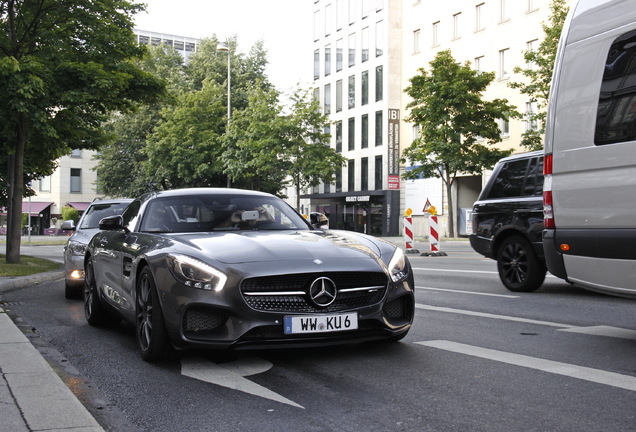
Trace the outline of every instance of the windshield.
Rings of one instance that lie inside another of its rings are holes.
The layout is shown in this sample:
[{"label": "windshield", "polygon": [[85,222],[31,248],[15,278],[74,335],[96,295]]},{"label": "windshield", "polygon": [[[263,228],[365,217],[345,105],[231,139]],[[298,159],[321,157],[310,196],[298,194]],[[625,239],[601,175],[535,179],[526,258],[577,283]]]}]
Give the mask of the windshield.
[{"label": "windshield", "polygon": [[129,203],[102,203],[91,205],[86,211],[80,223],[80,229],[94,229],[98,228],[100,220],[108,216],[119,215],[124,211],[128,204]]},{"label": "windshield", "polygon": [[145,232],[200,232],[246,230],[306,230],[310,228],[304,218],[297,213],[284,201],[275,197],[254,195],[207,195],[189,196],[157,198],[149,202],[144,212],[140,231]]}]

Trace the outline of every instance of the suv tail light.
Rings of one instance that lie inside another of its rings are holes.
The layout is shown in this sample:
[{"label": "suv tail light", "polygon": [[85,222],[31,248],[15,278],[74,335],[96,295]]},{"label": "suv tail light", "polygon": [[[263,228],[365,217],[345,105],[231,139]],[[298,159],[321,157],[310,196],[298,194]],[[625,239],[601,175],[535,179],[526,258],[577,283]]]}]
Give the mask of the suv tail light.
[{"label": "suv tail light", "polygon": [[544,227],[547,229],[554,229],[555,225],[553,209],[552,182],[552,177],[553,167],[552,169],[553,158],[552,154],[546,154],[544,158],[544,176],[543,199]]}]

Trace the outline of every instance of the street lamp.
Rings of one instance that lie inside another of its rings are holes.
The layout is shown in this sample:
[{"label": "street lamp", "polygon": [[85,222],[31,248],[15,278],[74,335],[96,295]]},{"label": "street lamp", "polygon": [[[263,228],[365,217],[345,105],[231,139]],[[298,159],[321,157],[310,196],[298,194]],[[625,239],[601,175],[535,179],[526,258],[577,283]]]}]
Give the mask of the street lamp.
[{"label": "street lamp", "polygon": [[[227,45],[223,44],[219,44],[217,47],[217,52],[227,52],[227,117],[226,134],[229,130],[229,127],[231,115],[231,74],[230,49]],[[231,181],[228,173],[227,181],[227,185],[228,189],[231,185]]]}]

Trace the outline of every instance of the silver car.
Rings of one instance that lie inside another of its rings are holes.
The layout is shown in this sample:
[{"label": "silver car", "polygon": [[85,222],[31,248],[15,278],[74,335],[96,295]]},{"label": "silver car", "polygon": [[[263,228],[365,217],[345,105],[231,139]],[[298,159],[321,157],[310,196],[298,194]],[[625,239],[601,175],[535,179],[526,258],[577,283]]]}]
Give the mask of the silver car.
[{"label": "silver car", "polygon": [[86,247],[89,242],[95,233],[99,231],[99,221],[104,217],[121,214],[133,199],[117,199],[99,200],[93,201],[85,211],[76,226],[73,220],[68,220],[63,222],[61,228],[67,230],[75,231],[69,238],[64,248],[65,282],[65,296],[67,299],[78,298],[82,296],[84,281],[84,258]]}]

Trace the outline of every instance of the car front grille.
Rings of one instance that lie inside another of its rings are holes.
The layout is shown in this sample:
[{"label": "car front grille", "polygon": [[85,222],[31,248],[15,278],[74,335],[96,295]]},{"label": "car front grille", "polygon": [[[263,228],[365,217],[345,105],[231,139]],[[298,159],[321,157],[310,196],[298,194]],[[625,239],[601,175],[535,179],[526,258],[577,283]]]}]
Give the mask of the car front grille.
[{"label": "car front grille", "polygon": [[[363,307],[379,303],[385,296],[388,280],[384,273],[364,272],[336,272],[332,273],[316,273],[258,277],[244,280],[241,285],[241,292],[247,304],[252,308],[260,311],[290,313],[316,313],[335,312]],[[337,289],[336,301],[325,307],[321,307],[313,303],[309,295],[309,289],[312,283],[320,277],[327,277],[333,281]]]},{"label": "car front grille", "polygon": [[228,317],[226,313],[215,309],[202,306],[195,306],[188,308],[183,317],[183,329],[184,335],[191,338],[194,337],[204,335],[215,330],[224,324]]}]

